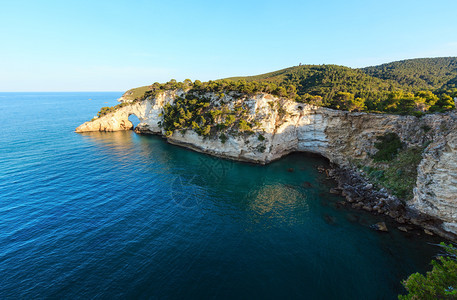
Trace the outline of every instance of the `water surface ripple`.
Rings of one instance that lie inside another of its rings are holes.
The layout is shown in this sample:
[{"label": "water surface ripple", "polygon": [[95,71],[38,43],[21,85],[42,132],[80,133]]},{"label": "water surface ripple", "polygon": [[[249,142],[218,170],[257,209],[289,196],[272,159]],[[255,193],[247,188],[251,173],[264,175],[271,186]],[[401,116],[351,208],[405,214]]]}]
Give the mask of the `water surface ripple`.
[{"label": "water surface ripple", "polygon": [[0,299],[29,298],[232,298],[389,299],[402,291],[400,281],[413,271],[424,271],[437,249],[427,243],[436,240],[399,232],[393,228],[389,233],[374,232],[368,227],[379,219],[362,212],[337,208],[336,203],[340,198],[328,192],[332,185],[316,168],[327,163],[322,159],[296,153],[266,166],[230,162],[167,144],[161,137],[137,135],[131,132],[76,134],[73,128],[92,117],[101,106],[114,105],[119,93],[2,93],[0,99],[2,109],[0,139]]}]

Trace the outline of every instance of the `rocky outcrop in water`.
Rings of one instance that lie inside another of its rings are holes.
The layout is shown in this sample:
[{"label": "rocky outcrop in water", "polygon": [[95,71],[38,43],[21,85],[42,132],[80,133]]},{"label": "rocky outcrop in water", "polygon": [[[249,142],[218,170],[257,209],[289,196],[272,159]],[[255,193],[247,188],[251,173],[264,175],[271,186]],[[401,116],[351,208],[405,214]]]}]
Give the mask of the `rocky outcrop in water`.
[{"label": "rocky outcrop in water", "polygon": [[[423,158],[417,170],[418,176],[413,198],[405,203],[406,207],[443,221],[442,229],[457,235],[457,116],[455,112],[443,114],[431,114],[421,117],[363,113],[354,113],[313,106],[266,94],[259,94],[251,96],[228,93],[222,99],[217,95],[209,93],[202,96],[209,98],[213,105],[218,106],[223,104],[232,108],[241,102],[248,110],[247,121],[260,124],[253,134],[227,133],[227,138],[222,140],[216,136],[200,136],[193,130],[177,130],[167,137],[168,142],[190,148],[194,150],[226,158],[265,164],[277,159],[292,152],[300,151],[320,154],[339,166],[346,168],[351,168],[370,160],[377,150],[375,146],[376,138],[388,132],[396,133],[404,144],[410,147],[426,147],[423,153]],[[133,125],[127,118],[132,114],[138,117],[140,124],[135,128],[135,132],[166,135],[161,125],[163,109],[166,104],[172,104],[177,96],[183,96],[185,92],[180,90],[163,92],[157,96],[120,108],[115,112],[83,124],[77,128],[77,132],[131,130]]]}]

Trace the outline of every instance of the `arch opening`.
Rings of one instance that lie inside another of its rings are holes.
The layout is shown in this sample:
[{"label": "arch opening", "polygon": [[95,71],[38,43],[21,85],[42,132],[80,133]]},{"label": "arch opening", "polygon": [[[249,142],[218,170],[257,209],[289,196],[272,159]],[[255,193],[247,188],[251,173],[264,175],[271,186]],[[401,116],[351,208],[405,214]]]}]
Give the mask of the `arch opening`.
[{"label": "arch opening", "polygon": [[128,119],[133,125],[132,131],[133,130],[137,127],[140,122],[139,118],[134,114],[130,114],[128,118]]}]

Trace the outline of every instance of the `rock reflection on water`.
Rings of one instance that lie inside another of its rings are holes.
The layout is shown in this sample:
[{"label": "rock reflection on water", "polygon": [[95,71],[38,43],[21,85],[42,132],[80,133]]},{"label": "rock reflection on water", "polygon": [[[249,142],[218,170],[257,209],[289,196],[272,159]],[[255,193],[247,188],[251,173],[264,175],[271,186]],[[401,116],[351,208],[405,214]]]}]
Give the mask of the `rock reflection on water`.
[{"label": "rock reflection on water", "polygon": [[133,132],[129,131],[118,131],[116,132],[96,132],[80,133],[90,144],[96,146],[98,150],[102,151],[108,155],[123,156],[131,153],[134,151]]}]

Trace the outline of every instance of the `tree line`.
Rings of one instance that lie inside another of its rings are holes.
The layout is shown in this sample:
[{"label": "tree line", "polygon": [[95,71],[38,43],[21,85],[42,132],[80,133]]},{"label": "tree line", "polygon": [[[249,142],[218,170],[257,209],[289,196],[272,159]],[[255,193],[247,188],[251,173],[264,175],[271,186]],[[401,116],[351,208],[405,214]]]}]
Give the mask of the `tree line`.
[{"label": "tree line", "polygon": [[222,93],[233,92],[241,94],[253,95],[257,93],[266,93],[294,100],[298,102],[341,110],[367,112],[408,114],[419,115],[429,112],[444,112],[454,109],[455,105],[453,97],[457,97],[457,89],[443,91],[443,90],[432,91],[428,90],[421,90],[414,92],[397,89],[392,91],[388,90],[372,92],[366,97],[367,94],[362,92],[351,92],[344,89],[340,89],[341,91],[329,93],[324,92],[302,93],[297,89],[297,86],[288,81],[284,81],[279,84],[265,81],[247,81],[242,79],[234,81],[232,80],[223,80],[203,82],[197,80],[193,82],[187,79],[182,82],[178,82],[174,80],[161,84],[157,82],[150,86],[150,90],[145,92],[143,98],[154,96],[161,92],[168,90],[184,89],[194,94],[203,94],[208,92],[217,93]]}]

